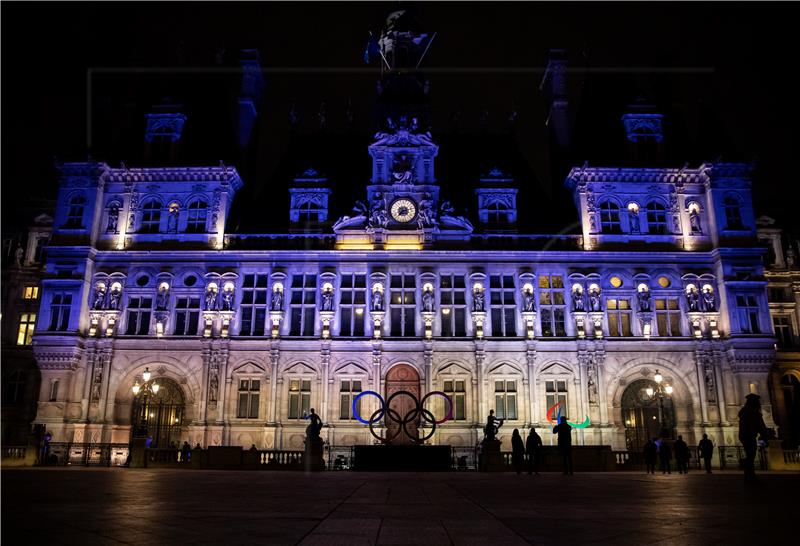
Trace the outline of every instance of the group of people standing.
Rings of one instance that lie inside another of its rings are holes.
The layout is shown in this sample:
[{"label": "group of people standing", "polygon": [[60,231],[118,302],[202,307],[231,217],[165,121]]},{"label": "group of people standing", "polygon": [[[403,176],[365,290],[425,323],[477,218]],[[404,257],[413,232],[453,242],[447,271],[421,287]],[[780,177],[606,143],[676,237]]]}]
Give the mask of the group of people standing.
[{"label": "group of people standing", "polygon": [[[671,461],[673,457],[673,448],[677,471],[681,474],[687,474],[689,470],[689,461],[691,454],[687,444],[680,434],[672,447],[662,439],[654,438],[645,444],[643,450],[643,457],[647,473],[655,474],[656,458],[660,463],[660,469],[663,474],[671,474]],[[706,433],[698,445],[698,454],[704,460],[706,472],[711,474],[711,461],[713,453],[713,444]]]},{"label": "group of people standing", "polygon": [[[517,474],[521,473],[523,468],[526,454],[527,454],[527,466],[528,474],[539,474],[538,469],[543,441],[532,426],[524,444],[518,429],[514,429],[512,435],[512,464]],[[561,417],[559,424],[554,427],[553,432],[558,435],[558,446],[562,461],[563,475],[573,475],[571,433],[572,428],[567,422],[566,417]]]}]

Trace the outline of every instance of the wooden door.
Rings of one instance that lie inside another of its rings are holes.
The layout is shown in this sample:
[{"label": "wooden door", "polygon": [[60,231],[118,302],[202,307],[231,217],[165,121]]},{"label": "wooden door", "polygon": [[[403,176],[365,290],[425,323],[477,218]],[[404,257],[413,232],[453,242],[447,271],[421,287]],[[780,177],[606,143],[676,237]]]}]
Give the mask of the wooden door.
[{"label": "wooden door", "polygon": [[[387,401],[395,392],[406,391],[412,394],[418,402],[420,398],[420,376],[411,365],[401,364],[394,367],[387,373],[385,385],[386,389],[385,396]],[[406,445],[414,443],[411,438],[403,432],[401,424],[392,419],[387,415],[384,419],[387,429],[387,437],[393,438],[389,443],[396,445]],[[392,400],[390,408],[396,412],[395,416],[402,420],[417,407],[414,401],[409,396],[400,394]],[[418,417],[406,426],[409,434],[416,438],[418,425],[420,417]]]}]

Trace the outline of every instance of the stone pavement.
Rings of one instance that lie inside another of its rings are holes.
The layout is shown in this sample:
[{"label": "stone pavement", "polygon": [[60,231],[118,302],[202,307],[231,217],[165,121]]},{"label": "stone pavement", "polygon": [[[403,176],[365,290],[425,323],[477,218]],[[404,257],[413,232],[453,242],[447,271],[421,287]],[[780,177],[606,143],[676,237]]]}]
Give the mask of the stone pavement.
[{"label": "stone pavement", "polygon": [[428,544],[604,544],[625,545],[790,544],[797,538],[797,493],[800,489],[800,474],[761,473],[759,483],[745,486],[739,473],[648,475],[637,473],[582,473],[569,477],[554,473],[537,476],[464,472],[439,474],[327,472],[312,475],[296,472],[125,469],[43,468],[2,470],[2,545],[33,544],[299,544],[307,545]]}]

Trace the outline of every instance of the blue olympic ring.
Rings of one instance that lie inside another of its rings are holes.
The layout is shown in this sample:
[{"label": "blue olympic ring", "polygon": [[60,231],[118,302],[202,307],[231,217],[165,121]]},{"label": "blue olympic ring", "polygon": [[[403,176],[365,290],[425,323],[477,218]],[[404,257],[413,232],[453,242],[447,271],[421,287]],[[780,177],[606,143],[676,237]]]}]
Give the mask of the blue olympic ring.
[{"label": "blue olympic ring", "polygon": [[353,400],[352,405],[352,413],[355,418],[360,422],[366,425],[370,424],[369,422],[363,419],[357,409],[357,403],[360,398],[365,395],[371,395],[376,396],[379,400],[381,404],[381,409],[377,411],[381,414],[374,421],[378,421],[383,418],[385,411],[385,402],[382,396],[378,393],[374,391],[363,391],[356,396]]},{"label": "blue olympic ring", "polygon": [[[378,393],[374,391],[363,391],[354,397],[351,410],[354,417],[360,422],[366,425],[370,425],[370,421],[375,422],[380,421],[384,416],[386,409],[386,403],[383,397]],[[360,414],[357,408],[357,403],[363,395],[371,395],[377,397],[380,402],[380,409],[376,411],[377,417],[374,413],[369,422],[363,419]],[[422,398],[420,406],[430,397],[434,395],[438,395],[443,397],[447,403],[448,409],[443,419],[439,420],[434,420],[434,424],[441,424],[453,418],[453,411],[454,409],[452,399],[445,393],[441,391],[432,391]]]}]

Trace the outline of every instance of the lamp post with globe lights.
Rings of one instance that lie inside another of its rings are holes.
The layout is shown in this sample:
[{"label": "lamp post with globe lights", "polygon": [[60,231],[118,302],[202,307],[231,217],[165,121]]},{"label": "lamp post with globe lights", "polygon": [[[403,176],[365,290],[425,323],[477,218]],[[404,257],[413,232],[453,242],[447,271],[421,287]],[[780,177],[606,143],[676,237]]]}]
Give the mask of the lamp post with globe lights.
[{"label": "lamp post with globe lights", "polygon": [[664,421],[664,398],[672,395],[674,389],[672,385],[667,384],[659,370],[656,370],[654,377],[655,387],[649,386],[645,389],[647,396],[652,400],[658,399],[659,405],[659,422],[661,426],[660,436],[663,438],[670,436],[671,434],[667,428]]},{"label": "lamp post with globe lights", "polygon": [[151,373],[147,367],[142,374],[143,383],[141,385],[137,377],[132,389],[137,407],[135,414],[141,418],[138,427],[136,436],[147,436],[147,419],[151,397],[154,397],[158,392],[161,386],[154,380],[150,382]]}]

